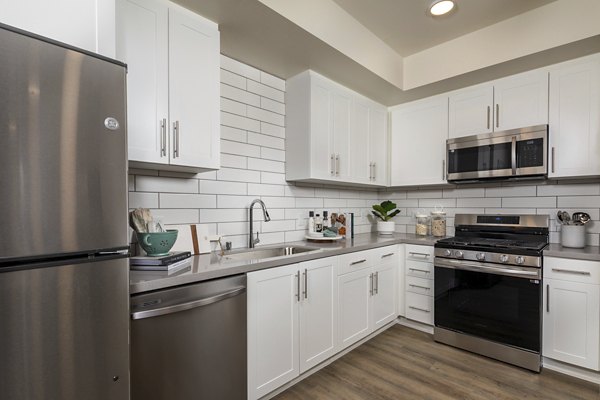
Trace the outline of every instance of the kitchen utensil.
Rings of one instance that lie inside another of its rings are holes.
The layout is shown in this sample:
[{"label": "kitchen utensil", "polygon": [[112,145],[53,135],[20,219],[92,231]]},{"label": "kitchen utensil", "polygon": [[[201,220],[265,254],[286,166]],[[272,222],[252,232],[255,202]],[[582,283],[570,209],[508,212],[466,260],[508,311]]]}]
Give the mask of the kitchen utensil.
[{"label": "kitchen utensil", "polygon": [[167,232],[141,233],[137,233],[137,238],[140,245],[150,257],[167,255],[175,243],[178,234],[178,230],[167,230]]},{"label": "kitchen utensil", "polygon": [[569,213],[564,211],[558,211],[557,213],[557,217],[561,224],[564,225],[570,225],[571,218]]},{"label": "kitchen utensil", "polygon": [[560,224],[563,225],[564,225],[564,222],[562,216],[562,211],[559,210],[557,213],[557,218]]},{"label": "kitchen utensil", "polygon": [[143,208],[138,208],[130,212],[130,226],[138,233],[148,233],[148,223],[152,221],[152,216],[149,209]]},{"label": "kitchen utensil", "polygon": [[572,220],[576,223],[574,224],[584,225],[589,222],[591,218],[589,214],[584,212],[577,212],[572,215]]}]

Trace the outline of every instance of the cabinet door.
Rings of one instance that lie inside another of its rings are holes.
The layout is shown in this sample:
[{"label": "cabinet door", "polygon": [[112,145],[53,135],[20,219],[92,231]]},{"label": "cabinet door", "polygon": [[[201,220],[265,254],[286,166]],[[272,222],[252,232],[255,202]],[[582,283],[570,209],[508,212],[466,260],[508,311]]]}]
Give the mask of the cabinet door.
[{"label": "cabinet door", "polygon": [[337,280],[336,257],[330,257],[306,262],[300,264],[300,269],[302,276],[302,290],[299,314],[299,322],[300,373],[304,372],[335,354],[337,350]]},{"label": "cabinet door", "polygon": [[335,176],[335,152],[333,146],[332,125],[332,97],[330,87],[316,78],[311,78],[310,114],[309,114],[311,130],[310,136],[311,144],[311,154],[306,154],[305,157],[311,164],[311,177],[318,179],[333,179]]},{"label": "cabinet door", "polygon": [[392,136],[391,153],[391,186],[406,186],[445,183],[446,165],[445,151],[448,128],[448,99],[442,95],[400,106],[391,111]]},{"label": "cabinet door", "polygon": [[217,169],[220,163],[220,83],[219,32],[216,24],[175,5],[170,5],[169,10],[169,96],[170,118],[171,164],[198,168]]},{"label": "cabinet door", "polygon": [[117,58],[128,64],[127,85],[128,154],[130,161],[148,162],[162,164],[169,164],[169,152],[167,139],[168,117],[168,9],[164,2],[150,0],[117,0]]},{"label": "cabinet door", "polygon": [[372,278],[372,273],[370,268],[365,269],[345,274],[338,278],[338,288],[339,332],[338,336],[339,340],[339,344],[338,349],[341,350],[370,334],[370,302]]},{"label": "cabinet door", "polygon": [[494,82],[494,130],[499,131],[544,124],[548,124],[548,74],[547,70],[536,70],[502,79]]},{"label": "cabinet door", "polygon": [[347,182],[350,180],[349,140],[351,108],[351,99],[350,95],[338,89],[332,90],[332,130],[333,146],[335,157],[335,175],[336,179]]},{"label": "cabinet door", "polygon": [[600,316],[598,312],[600,299],[600,286],[549,279],[545,279],[546,291],[544,298],[543,337],[543,356],[594,370],[599,370],[600,344]]},{"label": "cabinet door", "polygon": [[454,92],[449,95],[449,137],[453,138],[492,132],[493,128],[492,122],[493,118],[493,112],[492,108],[494,91],[492,84],[484,84]]},{"label": "cabinet door", "polygon": [[372,320],[371,322],[372,330],[376,330],[387,324],[395,319],[397,315],[396,307],[397,303],[397,264],[388,262],[377,266],[373,269],[374,274],[374,292],[371,298],[372,304]]},{"label": "cabinet door", "polygon": [[114,58],[115,54],[115,5],[114,0],[65,0],[57,1],[35,0],[0,0],[0,22],[9,25],[77,47],[109,57]]},{"label": "cabinet door", "polygon": [[384,186],[388,186],[388,162],[389,138],[387,128],[387,122],[388,114],[386,108],[373,107],[370,110],[369,139],[370,162],[373,163],[373,178],[372,182],[378,185]]},{"label": "cabinet door", "polygon": [[370,145],[370,125],[371,121],[370,116],[371,111],[368,103],[355,99],[352,103],[352,122],[349,131],[350,180],[354,182],[367,183],[371,183],[371,162],[369,149]]},{"label": "cabinet door", "polygon": [[299,375],[298,307],[300,292],[300,276],[298,264],[294,264],[289,266],[258,271],[247,274],[248,280],[247,296],[248,306],[248,393],[249,399],[257,399],[268,393]]},{"label": "cabinet door", "polygon": [[564,63],[550,70],[549,130],[550,163],[549,170],[549,177],[574,177],[590,175],[600,175],[600,108],[600,57],[592,56],[584,59]]}]

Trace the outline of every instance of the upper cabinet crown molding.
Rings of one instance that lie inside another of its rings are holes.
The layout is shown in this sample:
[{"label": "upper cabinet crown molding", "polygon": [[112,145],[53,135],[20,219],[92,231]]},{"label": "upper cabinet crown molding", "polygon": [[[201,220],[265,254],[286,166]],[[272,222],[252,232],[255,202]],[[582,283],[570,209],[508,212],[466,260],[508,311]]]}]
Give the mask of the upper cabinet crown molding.
[{"label": "upper cabinet crown molding", "polygon": [[312,71],[306,71],[286,81],[286,180],[319,183],[332,183],[340,185],[367,186],[387,186],[387,108],[352,91]]},{"label": "upper cabinet crown molding", "polygon": [[89,51],[111,58],[115,58],[115,0],[63,0],[59,2],[42,0],[20,0],[18,1],[4,1],[0,2],[1,11],[0,16],[0,22]]},{"label": "upper cabinet crown molding", "polygon": [[217,24],[173,3],[157,0],[117,0],[117,57],[128,64],[128,125],[130,165],[140,168],[154,168],[179,171],[194,172],[220,168],[220,37]]}]

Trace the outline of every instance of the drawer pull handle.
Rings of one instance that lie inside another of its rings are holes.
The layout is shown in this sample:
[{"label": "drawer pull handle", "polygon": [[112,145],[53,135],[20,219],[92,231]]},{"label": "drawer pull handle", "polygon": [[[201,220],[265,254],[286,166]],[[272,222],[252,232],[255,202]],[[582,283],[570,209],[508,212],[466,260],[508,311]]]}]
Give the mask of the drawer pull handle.
[{"label": "drawer pull handle", "polygon": [[416,256],[430,257],[430,254],[428,253],[411,252],[410,252],[409,251],[409,255]]},{"label": "drawer pull handle", "polygon": [[389,257],[394,255],[396,253],[387,253],[389,254],[382,255],[381,258],[384,258]]},{"label": "drawer pull handle", "polygon": [[428,313],[430,313],[430,310],[420,308],[411,306],[408,307],[411,309],[412,309]]},{"label": "drawer pull handle", "polygon": [[574,270],[558,269],[552,268],[552,271],[560,273],[568,273],[580,275],[590,276],[591,274],[590,272],[586,271],[578,271]]},{"label": "drawer pull handle", "polygon": [[362,260],[355,261],[350,263],[350,265],[354,265],[366,262],[367,261],[366,259],[362,259]]},{"label": "drawer pull handle", "polygon": [[430,273],[430,271],[426,270],[413,268],[409,268],[410,271],[417,271],[426,273]]},{"label": "drawer pull handle", "polygon": [[418,285],[410,284],[408,285],[411,287],[417,288],[421,289],[430,290],[430,288]]}]

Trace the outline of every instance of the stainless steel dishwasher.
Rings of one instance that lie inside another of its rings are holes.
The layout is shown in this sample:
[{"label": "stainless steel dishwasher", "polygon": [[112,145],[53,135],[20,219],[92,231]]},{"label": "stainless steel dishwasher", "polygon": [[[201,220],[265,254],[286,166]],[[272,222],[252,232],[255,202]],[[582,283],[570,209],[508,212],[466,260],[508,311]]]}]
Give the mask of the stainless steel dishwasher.
[{"label": "stainless steel dishwasher", "polygon": [[247,398],[247,360],[246,275],[228,277],[139,295],[131,297],[131,396],[133,400],[188,400],[192,399],[213,400],[234,400]]}]

